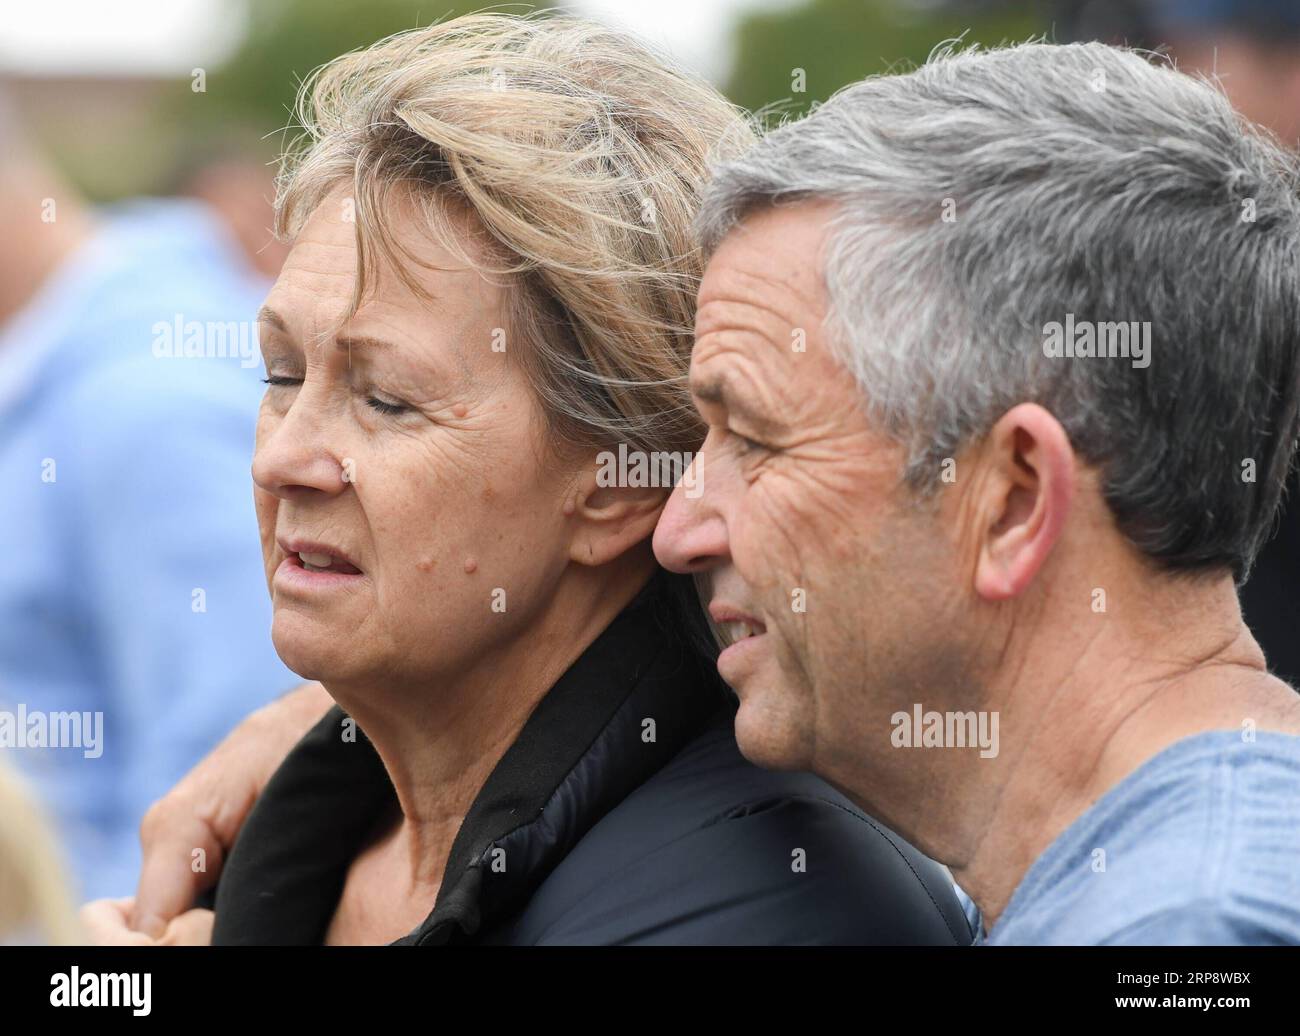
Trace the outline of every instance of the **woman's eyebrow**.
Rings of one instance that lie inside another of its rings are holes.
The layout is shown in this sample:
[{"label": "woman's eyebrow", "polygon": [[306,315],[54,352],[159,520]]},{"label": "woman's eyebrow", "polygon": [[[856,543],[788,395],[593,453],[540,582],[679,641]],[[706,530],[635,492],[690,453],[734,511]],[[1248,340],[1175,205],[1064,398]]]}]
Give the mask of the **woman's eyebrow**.
[{"label": "woman's eyebrow", "polygon": [[[394,347],[394,343],[388,340],[369,335],[341,333],[334,336],[336,348],[347,351],[356,348],[370,348],[374,349]],[[291,333],[286,319],[268,305],[263,305],[257,313],[256,322],[267,325],[285,334]]]},{"label": "woman's eyebrow", "polygon": [[255,323],[265,324],[286,334],[290,333],[285,319],[277,312],[268,305],[263,305],[256,314]]},{"label": "woman's eyebrow", "polygon": [[367,335],[347,334],[339,334],[335,336],[335,349],[351,352],[352,348],[375,349],[396,348],[395,344],[388,340]]},{"label": "woman's eyebrow", "polygon": [[[350,366],[353,350],[359,348],[367,351],[395,348],[394,343],[388,340],[368,335],[340,333],[334,336],[335,349],[348,353]],[[263,305],[258,312],[256,319],[257,323],[266,325],[286,335],[291,335],[287,320],[279,313],[267,305]]]}]

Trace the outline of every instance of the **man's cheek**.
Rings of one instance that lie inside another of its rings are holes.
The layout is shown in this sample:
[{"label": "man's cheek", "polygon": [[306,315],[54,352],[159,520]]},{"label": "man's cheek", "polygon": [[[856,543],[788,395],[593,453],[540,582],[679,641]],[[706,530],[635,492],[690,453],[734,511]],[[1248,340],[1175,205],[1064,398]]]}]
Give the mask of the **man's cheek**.
[{"label": "man's cheek", "polygon": [[731,537],[732,558],[737,570],[751,590],[761,597],[755,604],[772,604],[767,598],[774,588],[778,589],[790,581],[790,573],[795,571],[797,535],[791,536],[790,516],[780,496],[756,487],[750,490],[743,506],[735,512]]},{"label": "man's cheek", "polygon": [[833,549],[844,530],[828,520],[828,502],[825,492],[810,479],[783,477],[771,479],[769,485],[756,495],[756,510],[763,535],[755,544],[759,552],[769,557],[769,573],[785,581],[787,593],[805,581],[824,576],[826,552]]}]

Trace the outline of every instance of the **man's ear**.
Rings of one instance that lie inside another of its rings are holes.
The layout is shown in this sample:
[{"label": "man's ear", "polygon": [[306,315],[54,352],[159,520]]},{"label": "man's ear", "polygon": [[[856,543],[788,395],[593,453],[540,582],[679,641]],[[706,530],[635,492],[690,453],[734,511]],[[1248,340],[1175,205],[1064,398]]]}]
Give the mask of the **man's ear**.
[{"label": "man's ear", "polygon": [[1062,533],[1071,509],[1075,484],[1075,456],[1066,431],[1050,413],[1038,404],[1027,403],[1015,406],[1000,418],[981,446],[979,464],[985,469],[976,483],[978,496],[970,513],[979,525],[974,531],[980,544],[975,574],[975,591],[986,600],[1002,600],[1018,596],[1032,582]]},{"label": "man's ear", "polygon": [[573,488],[564,509],[574,527],[569,554],[572,560],[580,564],[599,566],[614,560],[644,540],[648,544],[670,492],[668,488],[597,486],[595,470],[584,474]]}]

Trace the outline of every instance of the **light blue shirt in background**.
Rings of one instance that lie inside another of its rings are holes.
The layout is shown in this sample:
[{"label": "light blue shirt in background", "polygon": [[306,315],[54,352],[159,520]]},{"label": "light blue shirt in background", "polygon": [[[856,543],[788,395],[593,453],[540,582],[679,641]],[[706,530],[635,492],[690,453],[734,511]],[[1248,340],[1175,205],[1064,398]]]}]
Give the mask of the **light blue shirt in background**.
[{"label": "light blue shirt in background", "polygon": [[1211,731],[1180,740],[1148,761],[1113,788],[1057,838],[1029,868],[986,941],[987,945],[1034,944],[1229,945],[1300,944],[1300,737],[1265,730],[1247,741],[1240,731]]},{"label": "light blue shirt in background", "polygon": [[82,898],[134,894],[139,863],[138,826],[143,812],[248,713],[298,682],[276,657],[269,636],[271,614],[252,503],[250,467],[261,371],[251,322],[268,285],[255,279],[216,219],[197,202],[134,202],[103,214],[99,230],[0,331],[0,524],[5,550],[0,579],[0,746],[8,723],[10,745],[18,714],[102,714],[102,744],[86,749],[91,725],[81,732],[83,747],[0,747],[0,753],[27,777],[52,811]]}]

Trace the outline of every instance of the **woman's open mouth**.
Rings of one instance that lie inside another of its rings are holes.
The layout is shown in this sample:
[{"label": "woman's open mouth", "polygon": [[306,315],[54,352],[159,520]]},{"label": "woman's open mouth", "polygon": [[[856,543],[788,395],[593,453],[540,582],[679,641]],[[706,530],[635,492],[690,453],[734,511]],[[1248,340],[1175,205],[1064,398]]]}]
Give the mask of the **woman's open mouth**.
[{"label": "woman's open mouth", "polygon": [[296,560],[307,572],[332,572],[337,574],[356,575],[362,574],[360,570],[345,560],[333,556],[327,553],[316,553],[301,551],[297,553],[289,555],[288,560],[292,561]]},{"label": "woman's open mouth", "polygon": [[272,584],[275,590],[292,593],[313,592],[352,587],[365,578],[361,571],[349,563],[335,559],[328,565],[314,564],[318,556],[308,555],[313,561],[305,561],[297,554],[286,555],[275,572]]},{"label": "woman's open mouth", "polygon": [[273,587],[287,591],[314,591],[348,587],[364,577],[364,572],[338,550],[321,544],[301,541],[282,541],[278,543],[285,556],[274,574]]}]

